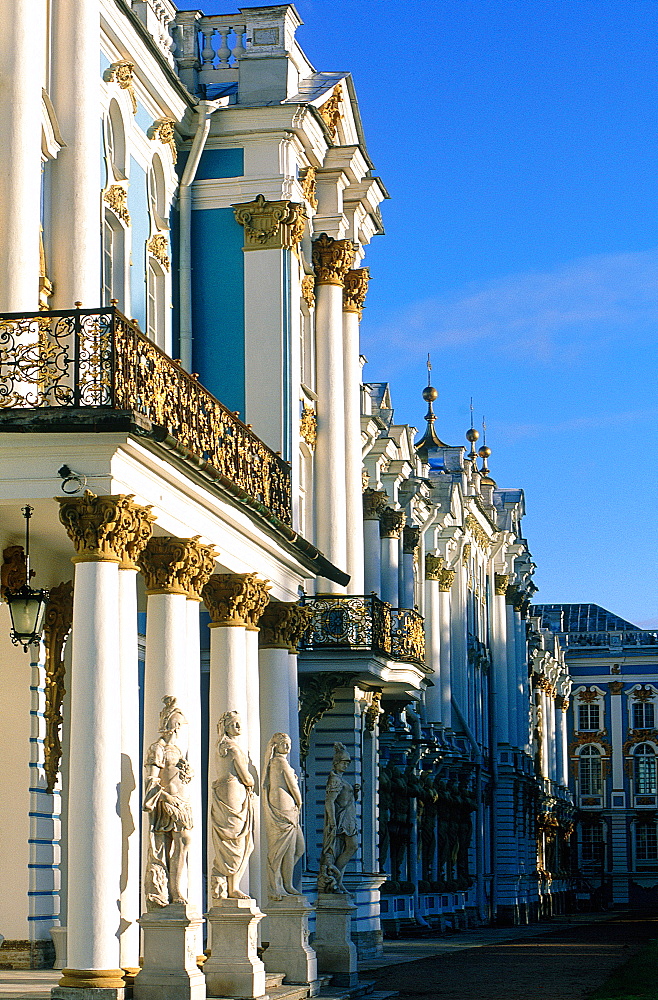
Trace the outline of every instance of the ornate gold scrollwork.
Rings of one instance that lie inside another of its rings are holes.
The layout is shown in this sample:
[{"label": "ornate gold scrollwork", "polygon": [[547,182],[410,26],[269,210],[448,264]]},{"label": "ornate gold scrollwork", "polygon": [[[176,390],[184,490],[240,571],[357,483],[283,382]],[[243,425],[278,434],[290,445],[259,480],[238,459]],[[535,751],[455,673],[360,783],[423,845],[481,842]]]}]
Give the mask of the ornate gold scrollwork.
[{"label": "ornate gold scrollwork", "polygon": [[301,286],[301,290],[302,296],[308,307],[310,309],[315,305],[315,275],[305,274],[302,279]]},{"label": "ornate gold scrollwork", "polygon": [[491,540],[478,521],[472,514],[468,514],[465,521],[465,525],[472,535],[479,546],[483,549],[487,549],[491,544]]},{"label": "ornate gold scrollwork", "polygon": [[388,497],[386,492],[382,490],[376,490],[372,488],[366,488],[362,494],[363,510],[364,520],[379,520],[383,511],[388,503]]},{"label": "ornate gold scrollwork", "polygon": [[312,259],[318,284],[333,284],[343,287],[345,275],[351,269],[354,262],[356,251],[356,245],[350,240],[336,240],[323,233],[313,243]]},{"label": "ornate gold scrollwork", "polygon": [[304,675],[299,676],[300,706],[299,713],[300,735],[300,755],[303,762],[308,755],[312,729],[319,719],[334,707],[336,691],[342,687],[348,687],[356,676],[352,673],[320,673],[322,674]]},{"label": "ornate gold scrollwork", "polygon": [[127,193],[126,188],[119,184],[114,184],[103,195],[104,200],[109,206],[116,216],[124,222],[128,226],[132,223],[128,208],[127,201]]},{"label": "ornate gold scrollwork", "polygon": [[441,592],[448,592],[451,590],[456,574],[456,569],[449,569],[444,567],[440,570],[439,579],[439,588]]},{"label": "ornate gold scrollwork", "polygon": [[317,440],[317,417],[313,408],[303,404],[300,421],[300,436],[306,442],[310,448],[314,448]]},{"label": "ornate gold scrollwork", "polygon": [[432,581],[440,581],[440,574],[444,564],[444,557],[430,553],[426,553],[425,558],[425,579]]},{"label": "ornate gold scrollwork", "polygon": [[45,711],[44,768],[48,792],[52,792],[56,784],[60,765],[62,750],[61,742],[62,708],[65,691],[65,666],[63,656],[65,643],[71,629],[73,610],[73,581],[66,581],[51,589],[45,617],[44,632],[46,653],[45,674]]},{"label": "ornate gold scrollwork", "polygon": [[335,138],[337,130],[338,124],[342,117],[340,106],[342,99],[342,85],[337,83],[333,90],[331,97],[318,108],[318,113],[327,126],[333,138]]},{"label": "ornate gold scrollwork", "polygon": [[[24,548],[20,545],[13,545],[3,550],[3,561],[0,578],[0,597],[4,598],[7,590],[17,590],[28,583],[27,574],[27,563]],[[29,576],[34,576],[34,569]]]},{"label": "ornate gold scrollwork", "polygon": [[495,573],[494,579],[495,591],[495,596],[506,596],[506,592],[509,584],[509,574]]},{"label": "ornate gold scrollwork", "polygon": [[380,716],[382,712],[381,701],[383,693],[381,689],[374,689],[371,694],[371,701],[365,713],[365,731],[372,733],[377,725]]},{"label": "ornate gold scrollwork", "polygon": [[420,527],[416,525],[411,524],[409,525],[405,525],[403,531],[403,553],[416,555],[419,544],[420,538]]},{"label": "ornate gold scrollwork", "polygon": [[307,220],[304,206],[287,200],[277,201],[268,201],[260,194],[251,202],[233,205],[236,221],[243,227],[245,236],[244,250],[279,249],[284,248],[295,249],[302,238]]},{"label": "ornate gold scrollwork", "polygon": [[258,579],[255,573],[238,574],[214,573],[208,580],[202,590],[203,599],[212,621],[212,626],[250,626],[259,606],[263,602],[263,610],[268,600],[263,601],[263,588],[267,583]]},{"label": "ornate gold scrollwork", "polygon": [[154,234],[147,243],[147,250],[162,266],[168,272],[170,268],[170,258],[168,252],[169,246],[167,237],[163,234]]},{"label": "ornate gold scrollwork", "polygon": [[134,76],[134,64],[128,60],[122,60],[114,63],[105,71],[103,78],[105,82],[116,82],[120,88],[128,92],[131,100],[133,114],[136,114],[138,108],[133,80]]},{"label": "ornate gold scrollwork", "polygon": [[175,120],[168,118],[162,118],[154,122],[147,132],[148,137],[152,140],[158,140],[169,147],[172,157],[173,163],[177,164],[177,150],[175,140]]},{"label": "ornate gold scrollwork", "polygon": [[346,312],[356,312],[361,318],[362,314],[370,278],[369,268],[359,268],[357,269],[351,269],[345,274],[343,288],[343,310]]},{"label": "ornate gold scrollwork", "polygon": [[318,205],[316,194],[316,177],[317,171],[314,166],[309,166],[303,173],[301,177],[302,183],[302,194],[313,210],[317,209]]},{"label": "ornate gold scrollwork", "polygon": [[181,538],[173,536],[153,536],[148,542],[138,560],[139,568],[144,576],[147,595],[164,593],[183,594],[192,599],[200,599],[201,592],[214,567],[215,558],[217,554],[212,547],[199,543],[199,535],[192,538]]},{"label": "ornate gold scrollwork", "polygon": [[149,525],[154,518],[149,509],[132,503],[134,497],[130,495],[97,496],[87,489],[82,497],[56,497],[60,505],[59,517],[76,549],[72,562],[93,561],[107,561],[121,563],[130,558],[129,545],[133,548],[141,542],[146,545],[145,520]]},{"label": "ornate gold scrollwork", "polygon": [[401,510],[390,507],[386,507],[382,512],[380,519],[380,536],[383,538],[400,538],[406,519],[405,513]]},{"label": "ornate gold scrollwork", "polygon": [[311,612],[296,603],[271,601],[264,610],[260,624],[259,646],[266,649],[271,648],[285,649],[292,653],[296,653],[299,645],[311,622]]}]

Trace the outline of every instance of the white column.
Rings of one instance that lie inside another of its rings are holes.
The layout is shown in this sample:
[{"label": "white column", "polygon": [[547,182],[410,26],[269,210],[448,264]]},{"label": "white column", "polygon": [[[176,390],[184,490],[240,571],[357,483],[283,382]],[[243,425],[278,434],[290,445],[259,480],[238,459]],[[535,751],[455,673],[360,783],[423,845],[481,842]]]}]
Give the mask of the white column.
[{"label": "white column", "polygon": [[413,525],[406,525],[403,530],[403,585],[401,591],[401,607],[413,609],[416,603],[415,584],[415,567],[420,535],[420,527]]},{"label": "white column", "polygon": [[440,676],[441,698],[441,720],[444,726],[450,727],[452,723],[452,662],[451,639],[451,589],[455,576],[455,570],[445,568],[440,571],[439,586],[439,600],[438,604],[440,639],[440,659],[441,667]]},{"label": "white column", "polygon": [[[2,99],[0,103],[0,229],[3,250],[0,256],[0,311],[33,311],[38,309],[41,166],[41,92],[45,82],[45,43],[47,16],[45,0],[33,0],[29,2],[0,4],[0,65],[2,69]],[[95,78],[98,79],[98,27],[95,42]],[[95,155],[98,160],[96,137]]]},{"label": "white column", "polygon": [[400,536],[405,520],[405,512],[387,506],[381,514],[380,523],[381,547],[381,596],[383,601],[390,603],[393,608],[400,608],[399,585],[399,562]]},{"label": "white column", "polygon": [[556,782],[561,785],[568,785],[567,754],[566,707],[567,701],[563,696],[559,695],[555,698],[556,713],[556,740],[557,744],[556,751]]},{"label": "white column", "polygon": [[263,875],[261,863],[262,840],[264,836],[261,830],[261,813],[260,804],[262,792],[260,785],[262,778],[262,758],[260,716],[260,687],[259,678],[258,627],[248,624],[245,635],[247,702],[247,731],[246,746],[251,763],[259,775],[259,782],[256,786],[259,792],[258,803],[254,811],[254,849],[249,860],[249,878],[250,894],[263,906],[266,898],[263,894]]},{"label": "white column", "polygon": [[433,687],[428,687],[425,694],[426,717],[429,724],[444,722],[442,696],[442,674],[443,668],[441,642],[441,626],[439,581],[443,558],[428,552],[425,557],[425,624],[426,646],[426,662],[433,672]]},{"label": "white column", "polygon": [[611,743],[613,748],[612,761],[612,782],[613,790],[624,790],[623,756],[622,701],[623,681],[609,681],[611,722]]},{"label": "white column", "polygon": [[124,985],[120,964],[122,845],[122,825],[117,803],[117,789],[121,788],[122,723],[121,716],[122,639],[119,594],[119,564],[130,541],[129,518],[139,525],[145,541],[150,513],[132,504],[127,496],[87,496],[61,499],[60,518],[76,547],[72,637],[70,732],[68,854],[68,965],[59,984],[65,987],[119,989]]},{"label": "white column", "polygon": [[468,664],[466,626],[467,617],[468,567],[462,560],[456,565],[457,585],[453,597],[454,605],[453,612],[450,616],[451,667],[452,691],[463,714],[467,716],[467,680]]},{"label": "white column", "polygon": [[298,654],[291,651],[288,655],[288,688],[290,712],[290,727],[288,731],[291,738],[291,749],[289,757],[291,765],[297,774],[301,775],[300,735],[299,722],[299,691],[298,668]]},{"label": "white column", "polygon": [[518,692],[520,681],[517,670],[516,635],[514,606],[511,597],[506,596],[506,622],[507,654],[508,700],[509,734],[509,742],[514,746],[518,746],[518,713],[519,705]]},{"label": "white column", "polygon": [[549,730],[550,722],[548,704],[548,693],[547,695],[548,682],[546,678],[541,677],[542,686],[540,689],[540,699],[543,723],[542,728],[542,747],[543,769],[543,777],[547,778],[550,777],[550,739]]},{"label": "white column", "polygon": [[492,670],[495,687],[496,739],[497,743],[509,743],[509,691],[507,667],[507,641],[505,593],[508,581],[507,575],[495,573],[494,595],[492,599],[493,610],[492,617]]},{"label": "white column", "polygon": [[[75,301],[82,301],[84,306],[97,306],[100,299],[100,209],[101,175],[99,145],[100,123],[99,116],[100,102],[99,46],[100,26],[99,0],[52,0],[52,99],[66,145],[52,164],[51,234],[50,275],[54,285],[54,308],[72,308]],[[30,59],[24,64],[23,77],[31,63]],[[33,115],[40,104],[40,100],[34,104]],[[31,8],[31,4],[10,5]],[[36,201],[36,187],[32,193]]]},{"label": "white column", "polygon": [[519,684],[518,691],[518,705],[517,714],[518,730],[517,745],[522,749],[529,747],[529,709],[531,696],[528,673],[528,664],[526,630],[525,622],[520,610],[515,610],[514,616],[515,622],[515,648],[517,660],[517,676]]},{"label": "white column", "polygon": [[[202,830],[203,810],[202,802],[201,699],[201,662],[200,644],[199,597],[188,595],[186,637],[188,677],[187,692],[185,703],[188,722],[188,758],[193,775],[188,792],[194,823],[192,839],[188,849],[188,902],[197,908],[198,913],[203,914],[203,834]],[[203,955],[203,931],[200,927],[197,938],[197,956]]]},{"label": "white column", "polygon": [[[347,556],[345,474],[345,410],[342,291],[344,277],[354,260],[354,246],[350,240],[337,241],[323,234],[313,244],[313,260],[316,271],[316,298],[315,321],[316,347],[316,376],[318,429],[314,463],[315,479],[316,545],[338,568],[345,569]],[[341,586],[324,578],[318,578],[317,585],[318,592],[337,593],[344,591]]]},{"label": "white column", "polygon": [[[147,592],[146,647],[144,693],[144,733],[145,747],[157,738],[159,718],[165,695],[177,697],[178,704],[187,718],[187,598],[185,593]],[[187,750],[187,740],[181,749]]]},{"label": "white column", "polygon": [[360,318],[367,291],[369,276],[368,268],[349,270],[344,278],[343,303],[343,366],[344,377],[346,517],[347,571],[351,577],[346,591],[351,594],[360,595],[364,593],[364,536],[362,502],[362,454],[360,414],[361,371],[359,337]]},{"label": "white column", "polygon": [[369,488],[363,493],[362,500],[364,523],[363,527],[364,541],[364,593],[368,595],[374,592],[377,596],[381,596],[381,554],[380,531],[380,517],[389,500],[385,491]]},{"label": "white column", "polygon": [[120,938],[120,966],[131,975],[136,975],[139,970],[140,948],[140,930],[138,921],[140,914],[140,832],[141,818],[140,805],[141,767],[139,737],[140,719],[138,660],[137,586],[137,566],[123,563],[119,573],[119,621],[121,725],[121,781],[120,802],[123,860],[120,902],[121,923]]}]

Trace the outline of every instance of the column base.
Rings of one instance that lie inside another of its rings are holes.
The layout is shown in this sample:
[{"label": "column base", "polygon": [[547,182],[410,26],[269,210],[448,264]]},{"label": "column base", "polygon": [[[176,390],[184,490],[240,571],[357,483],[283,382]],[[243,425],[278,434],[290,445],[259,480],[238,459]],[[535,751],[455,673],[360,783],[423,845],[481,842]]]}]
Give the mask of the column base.
[{"label": "column base", "polygon": [[50,995],[53,1000],[125,1000],[126,991],[125,987],[115,988],[89,987],[67,987],[57,986],[51,989]]},{"label": "column base", "polygon": [[269,933],[269,946],[264,953],[263,960],[267,972],[284,972],[286,983],[310,985],[317,981],[317,960],[315,951],[309,944],[308,922],[312,909],[306,897],[290,895],[279,901],[270,899],[267,905],[267,910]]},{"label": "column base", "polygon": [[316,912],[316,928],[313,944],[317,957],[318,972],[332,974],[332,985],[353,987],[358,981],[356,948],[351,939],[351,918],[356,908],[351,902],[351,896],[346,893],[318,893]]},{"label": "column base", "polygon": [[227,997],[254,1000],[266,994],[266,981],[265,968],[257,953],[257,926],[264,916],[254,899],[241,899],[223,898],[217,900],[207,915],[211,930],[211,953],[203,967],[208,997]]},{"label": "column base", "polygon": [[144,952],[143,967],[134,978],[133,995],[136,1000],[206,1000],[205,978],[196,965],[196,949],[197,934],[202,924],[202,918],[191,904],[170,904],[160,910],[146,913],[138,920],[143,930]]},{"label": "column base", "polygon": [[122,969],[95,970],[83,970],[64,968],[58,984],[54,989],[61,989],[72,988],[76,990],[83,989],[121,989],[125,988],[124,973]]}]

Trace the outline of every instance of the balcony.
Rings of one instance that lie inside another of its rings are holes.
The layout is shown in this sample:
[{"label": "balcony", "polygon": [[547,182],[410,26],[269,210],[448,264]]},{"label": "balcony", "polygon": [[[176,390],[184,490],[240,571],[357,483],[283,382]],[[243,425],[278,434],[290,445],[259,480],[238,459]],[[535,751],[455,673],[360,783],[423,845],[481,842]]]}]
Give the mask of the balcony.
[{"label": "balcony", "polygon": [[157,441],[173,440],[179,452],[193,460],[195,466],[262,513],[290,526],[292,522],[290,465],[268,448],[249,428],[173,360],[142,334],[136,325],[113,307],[99,308],[0,315],[0,413],[34,411],[45,416],[53,414],[72,418],[81,414],[99,415],[100,411],[139,415],[141,424],[150,428]]},{"label": "balcony", "polygon": [[374,595],[359,596],[327,595],[303,598],[302,603],[312,614],[310,626],[302,643],[302,649],[311,651],[324,650],[364,651],[390,659],[414,663],[426,671],[425,658],[425,639],[423,618],[416,610],[394,609]]},{"label": "balcony", "polygon": [[564,648],[571,649],[583,649],[597,647],[614,651],[623,648],[636,648],[650,646],[658,646],[658,631],[633,630],[635,631],[611,631],[568,633],[558,633],[559,641]]}]

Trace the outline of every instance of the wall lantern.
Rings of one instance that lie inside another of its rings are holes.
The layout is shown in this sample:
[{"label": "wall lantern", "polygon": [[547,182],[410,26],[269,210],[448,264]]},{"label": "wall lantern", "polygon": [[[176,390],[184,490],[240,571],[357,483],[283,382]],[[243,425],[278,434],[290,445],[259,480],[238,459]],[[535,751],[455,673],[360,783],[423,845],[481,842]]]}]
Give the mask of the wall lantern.
[{"label": "wall lantern", "polygon": [[9,607],[12,625],[11,636],[12,642],[16,645],[21,645],[26,653],[30,645],[39,642],[41,638],[46,608],[49,597],[49,591],[43,589],[37,590],[30,587],[29,583],[31,575],[29,557],[29,521],[35,509],[27,505],[21,510],[26,522],[25,533],[25,583],[18,589],[5,591],[5,599]]}]

